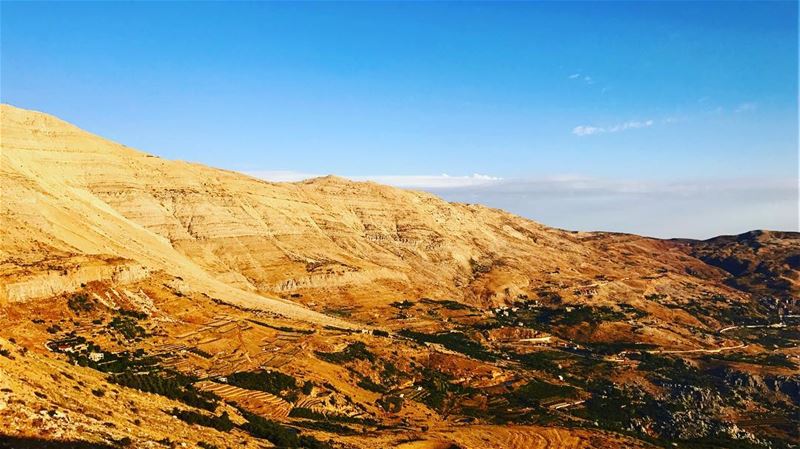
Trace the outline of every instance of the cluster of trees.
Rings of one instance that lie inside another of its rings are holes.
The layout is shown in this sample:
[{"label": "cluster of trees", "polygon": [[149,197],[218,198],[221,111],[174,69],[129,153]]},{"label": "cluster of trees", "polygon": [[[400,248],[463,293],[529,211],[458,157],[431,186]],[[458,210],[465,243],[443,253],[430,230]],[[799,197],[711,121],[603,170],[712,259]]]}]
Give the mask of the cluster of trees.
[{"label": "cluster of trees", "polygon": [[67,303],[69,308],[73,311],[77,313],[84,312],[88,312],[94,310],[94,303],[86,294],[82,293],[78,293],[69,298]]},{"label": "cluster of trees", "polygon": [[343,351],[329,353],[321,352],[314,352],[318,357],[328,362],[340,364],[357,360],[367,360],[373,362],[376,360],[375,355],[371,353],[363,342],[352,342]]},{"label": "cluster of trees", "polygon": [[245,389],[263,391],[283,397],[291,401],[296,400],[301,390],[305,395],[310,394],[313,387],[313,383],[309,381],[300,384],[297,379],[289,375],[276,371],[266,371],[238,372],[227,376],[227,383]]},{"label": "cluster of trees", "polygon": [[128,340],[132,340],[139,337],[143,337],[147,335],[145,329],[139,325],[137,319],[127,316],[115,316],[107,327],[116,331]]},{"label": "cluster of trees", "polygon": [[227,412],[223,412],[220,416],[210,416],[200,413],[192,411],[174,408],[170,414],[189,424],[197,424],[206,427],[213,428],[220,431],[227,432],[233,429],[236,425],[231,421]]},{"label": "cluster of trees", "polygon": [[435,334],[430,334],[403,329],[399,334],[403,336],[414,340],[420,343],[435,343],[440,344],[446,348],[472,357],[479,360],[494,360],[496,357],[481,344],[471,339],[463,333],[459,332],[446,332]]},{"label": "cluster of trees", "polygon": [[317,439],[312,436],[304,435],[300,435],[297,430],[279,423],[245,411],[241,411],[247,421],[241,428],[255,437],[266,439],[279,448],[293,449],[294,448],[317,449],[333,449],[330,445]]},{"label": "cluster of trees", "polygon": [[177,400],[191,406],[213,411],[219,399],[215,394],[198,390],[191,385],[191,378],[175,373],[169,377],[163,373],[135,373],[128,371],[110,378],[110,382],[147,392],[161,395],[171,399]]}]

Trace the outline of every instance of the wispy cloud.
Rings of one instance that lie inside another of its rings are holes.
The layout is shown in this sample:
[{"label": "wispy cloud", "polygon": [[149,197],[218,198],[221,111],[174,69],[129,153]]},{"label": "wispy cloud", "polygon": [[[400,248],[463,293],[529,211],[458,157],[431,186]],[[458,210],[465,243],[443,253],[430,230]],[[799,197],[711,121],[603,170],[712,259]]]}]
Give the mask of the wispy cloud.
[{"label": "wispy cloud", "polygon": [[594,79],[590,76],[585,74],[579,73],[574,73],[570,75],[569,74],[568,79],[573,80],[582,81],[585,83],[590,85],[595,83]]},{"label": "wispy cloud", "polygon": [[388,175],[360,176],[350,177],[350,179],[361,181],[372,181],[399,187],[424,189],[433,188],[457,188],[464,187],[483,186],[493,184],[502,181],[502,178],[477,173],[472,175],[462,176],[452,176],[447,174],[435,175]]},{"label": "wispy cloud", "polygon": [[654,120],[639,121],[630,121],[621,123],[606,127],[602,127],[589,125],[580,125],[573,128],[572,133],[578,136],[588,136],[597,134],[621,132],[632,129],[646,128],[654,125]]},{"label": "wispy cloud", "polygon": [[745,102],[740,104],[736,107],[734,111],[738,113],[745,112],[753,111],[753,110],[757,109],[757,103],[753,102]]},{"label": "wispy cloud", "polygon": [[[355,181],[370,181],[398,187],[417,189],[456,188],[479,186],[500,182],[503,178],[478,173],[470,175],[454,176],[446,174],[434,175],[378,175],[356,176],[343,176]],[[251,176],[273,182],[295,182],[318,177],[325,175],[283,170],[256,170],[244,172]]]}]

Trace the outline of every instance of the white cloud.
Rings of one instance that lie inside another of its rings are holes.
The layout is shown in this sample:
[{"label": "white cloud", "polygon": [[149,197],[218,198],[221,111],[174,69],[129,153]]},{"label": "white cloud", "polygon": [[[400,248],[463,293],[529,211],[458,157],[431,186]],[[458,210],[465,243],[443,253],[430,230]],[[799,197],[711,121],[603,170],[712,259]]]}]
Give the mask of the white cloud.
[{"label": "white cloud", "polygon": [[757,109],[757,103],[753,102],[745,102],[738,105],[735,110],[737,113],[753,111],[753,110]]},{"label": "white cloud", "polygon": [[582,81],[587,84],[591,85],[595,83],[594,79],[590,76],[585,74],[579,73],[574,73],[570,75],[569,74],[568,79],[573,80],[577,80]]},{"label": "white cloud", "polygon": [[573,128],[572,133],[579,136],[585,136],[607,132],[604,128],[589,126],[580,125]]},{"label": "white cloud", "polygon": [[502,178],[481,174],[475,174],[468,176],[451,176],[447,174],[439,175],[401,175],[397,176],[387,175],[365,176],[350,177],[351,180],[372,181],[397,187],[416,188],[422,189],[429,188],[449,188],[479,186],[486,185],[502,181]]},{"label": "white cloud", "polygon": [[644,121],[630,121],[618,124],[608,127],[600,127],[588,125],[580,125],[573,128],[572,133],[578,136],[587,136],[597,134],[622,132],[631,129],[647,128],[654,125],[654,120],[646,120]]}]

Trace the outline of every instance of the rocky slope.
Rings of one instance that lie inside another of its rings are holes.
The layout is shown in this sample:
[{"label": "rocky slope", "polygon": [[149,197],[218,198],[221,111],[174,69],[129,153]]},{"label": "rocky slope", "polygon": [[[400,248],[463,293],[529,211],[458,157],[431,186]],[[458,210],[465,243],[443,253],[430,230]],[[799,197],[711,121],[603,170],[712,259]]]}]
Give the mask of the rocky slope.
[{"label": "rocky slope", "polygon": [[[504,212],[480,206],[448,203],[428,194],[328,177],[293,184],[264,182],[240,174],[177,161],[167,161],[94,136],[53,117],[4,105],[2,109],[2,215],[4,234],[0,255],[15,266],[39,264],[45,256],[67,259],[79,255],[118,257],[195,280],[230,301],[302,294],[308,302],[344,303],[367,307],[382,306],[402,296],[448,297],[483,306],[498,305],[523,295],[532,296],[544,285],[552,285],[567,297],[588,293],[602,299],[626,300],[671,289],[668,284],[693,283],[698,294],[719,293],[737,296],[718,282],[725,274],[662,242],[629,235],[575,233],[549,228]],[[38,294],[17,289],[4,295],[21,299]]]},{"label": "rocky slope", "polygon": [[73,441],[74,447],[155,447],[206,444],[199,447],[405,447],[409,448],[548,447],[647,447],[662,440],[705,448],[714,441],[752,447],[776,447],[799,439],[791,433],[798,407],[798,323],[783,320],[797,303],[797,233],[762,232],[705,241],[666,241],[613,233],[580,233],[550,228],[505,212],[476,205],[448,203],[430,194],[328,177],[296,183],[269,183],[233,172],[153,156],[95,136],[51,116],[4,105],[0,109],[0,405],[0,417],[14,425],[0,436],[0,447],[44,447],[52,441]]},{"label": "rocky slope", "polygon": [[800,232],[753,231],[735,236],[722,236],[703,241],[681,240],[686,246],[687,252],[711,265],[725,270],[731,277],[724,282],[733,287],[761,297],[771,297],[787,300],[793,298],[800,298]]}]

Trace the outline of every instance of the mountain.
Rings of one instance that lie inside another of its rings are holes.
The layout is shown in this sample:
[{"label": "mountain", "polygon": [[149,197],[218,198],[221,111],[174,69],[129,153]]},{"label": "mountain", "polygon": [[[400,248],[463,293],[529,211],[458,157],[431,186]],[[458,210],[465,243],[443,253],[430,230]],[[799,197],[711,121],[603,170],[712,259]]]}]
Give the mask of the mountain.
[{"label": "mountain", "polygon": [[733,287],[768,300],[772,299],[789,301],[793,298],[800,298],[800,234],[795,232],[754,231],[734,236],[722,236],[704,241],[682,240],[688,246],[687,252],[713,266],[721,268],[731,276],[724,282]]},{"label": "mountain", "polygon": [[[82,444],[142,446],[162,440],[212,446],[274,444],[278,446],[391,447],[644,447],[661,440],[701,444],[722,440],[764,448],[797,440],[790,430],[798,404],[797,325],[784,319],[796,306],[800,246],[798,233],[763,231],[705,241],[651,239],[634,235],[561,231],[485,206],[449,203],[429,194],[329,176],[296,183],[274,183],[193,163],[167,160],[105,140],[49,115],[3,105],[0,109],[0,328],[0,375],[9,386],[0,399],[0,412],[15,423],[7,438],[33,448],[50,440]],[[627,411],[608,415],[599,411],[626,404]],[[158,405],[145,405],[148,392],[158,394]],[[60,390],[63,383],[75,383],[72,393]],[[702,409],[708,418],[693,418]]]}]

